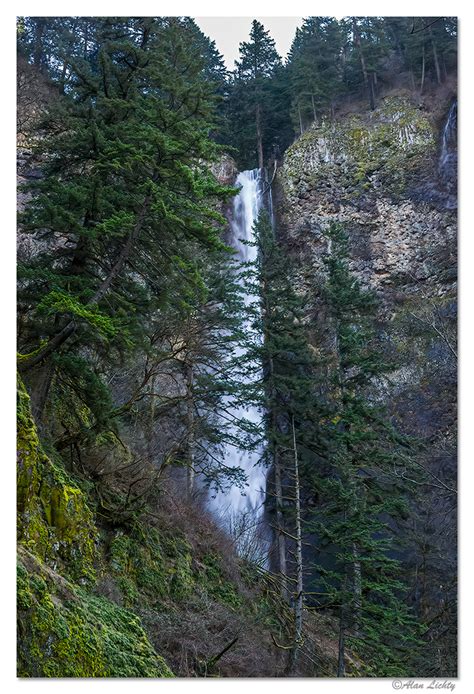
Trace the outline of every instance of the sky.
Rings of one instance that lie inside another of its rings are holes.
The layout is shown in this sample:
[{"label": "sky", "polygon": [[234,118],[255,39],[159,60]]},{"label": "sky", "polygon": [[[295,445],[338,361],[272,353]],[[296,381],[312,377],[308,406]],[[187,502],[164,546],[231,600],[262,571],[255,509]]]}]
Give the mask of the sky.
[{"label": "sky", "polygon": [[276,48],[281,57],[285,58],[289,50],[297,27],[302,24],[303,17],[194,17],[196,22],[204,34],[216,42],[217,48],[224,58],[226,66],[229,70],[234,68],[234,62],[239,56],[239,42],[248,41],[251,24],[254,18],[261,22],[275,40]]}]

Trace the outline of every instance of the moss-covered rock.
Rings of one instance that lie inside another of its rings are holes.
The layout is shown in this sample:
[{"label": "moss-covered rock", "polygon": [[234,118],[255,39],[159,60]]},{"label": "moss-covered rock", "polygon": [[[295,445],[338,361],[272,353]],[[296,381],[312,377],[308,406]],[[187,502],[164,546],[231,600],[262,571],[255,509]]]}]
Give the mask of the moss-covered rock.
[{"label": "moss-covered rock", "polygon": [[434,155],[436,140],[434,128],[426,115],[409,99],[402,97],[389,97],[384,99],[376,110],[370,113],[353,115],[340,121],[328,122],[309,128],[286,152],[280,180],[290,193],[294,192],[303,195],[308,184],[313,186],[319,182],[327,183],[334,177],[339,178],[344,177],[344,187],[350,191],[351,187],[363,193],[383,183],[386,193],[399,194],[404,190],[411,175]]},{"label": "moss-covered rock", "polygon": [[108,555],[111,574],[115,577],[122,592],[125,604],[133,605],[142,594],[153,604],[168,598],[179,601],[184,599],[194,590],[195,578],[192,568],[191,547],[177,530],[174,535],[160,533],[156,527],[149,527],[137,522],[127,535],[121,529],[115,533],[110,543]]},{"label": "moss-covered rock", "polygon": [[[19,556],[17,587],[18,613],[18,675],[26,677],[169,677],[173,675],[165,662],[153,649],[136,614],[104,597],[93,593],[97,564],[103,573],[107,564],[97,528],[85,494],[63,469],[46,455],[40,443],[25,387],[20,380],[18,387],[18,522]],[[153,549],[140,538],[125,536],[115,538],[111,561],[120,577],[119,585],[127,605],[138,599],[139,589],[149,576],[145,570],[148,561],[159,575],[159,561],[152,557]],[[129,555],[137,556],[141,559],[130,576],[131,559]],[[151,590],[156,590],[160,584],[155,574]],[[136,540],[135,555],[131,550]]]},{"label": "moss-covered rock", "polygon": [[17,484],[18,540],[41,559],[53,567],[60,565],[70,577],[81,582],[93,580],[95,574],[93,565],[96,557],[97,531],[84,494],[60,466],[54,463],[43,451],[31,412],[29,397],[23,384],[20,379],[17,392]]},{"label": "moss-covered rock", "polygon": [[21,550],[18,568],[18,675],[25,677],[169,677],[174,676],[166,663],[152,648],[137,616],[128,610],[118,606],[104,597],[97,596],[66,581],[60,576],[43,565],[27,551]]}]

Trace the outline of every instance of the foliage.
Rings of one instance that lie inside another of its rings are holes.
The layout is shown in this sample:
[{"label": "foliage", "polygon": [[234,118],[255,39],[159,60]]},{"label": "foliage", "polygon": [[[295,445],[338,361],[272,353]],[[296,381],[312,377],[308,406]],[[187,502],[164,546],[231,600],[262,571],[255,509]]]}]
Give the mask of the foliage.
[{"label": "foliage", "polygon": [[[176,296],[186,308],[205,291],[202,274],[224,247],[218,236],[223,220],[215,206],[232,192],[216,183],[208,168],[220,151],[208,135],[214,124],[219,61],[211,45],[208,50],[194,23],[178,19],[51,18],[27,21],[23,47],[26,52],[40,40],[44,65],[53,80],[59,79],[55,67],[60,59],[64,66],[63,95],[50,105],[38,125],[42,134],[34,149],[41,158],[42,175],[27,185],[29,199],[20,217],[20,230],[34,241],[38,250],[19,267],[19,307],[23,317],[19,348],[30,355],[20,361],[23,372],[36,367],[59,354],[49,379],[62,381],[62,401],[66,400],[65,384],[77,378],[81,363],[84,380],[103,379],[103,372],[82,360],[85,349],[108,361],[108,367],[120,363],[142,345],[147,325],[142,315],[167,310],[167,283],[179,271],[183,291]],[[70,393],[70,407],[76,407],[77,398],[90,408],[87,388]],[[45,346],[34,350],[41,339]]]},{"label": "foliage", "polygon": [[51,573],[45,573],[39,564],[35,564],[27,554],[22,554],[23,560],[18,566],[18,608],[19,628],[18,674],[22,677],[169,677],[174,675],[162,658],[155,653],[136,615],[102,597],[94,596],[84,590],[73,586]]},{"label": "foliage", "polygon": [[333,565],[317,567],[326,596],[319,603],[338,605],[341,639],[363,656],[367,673],[382,676],[401,676],[410,671],[410,660],[419,645],[420,629],[403,596],[406,592],[401,565],[397,558],[394,528],[397,519],[406,517],[414,484],[404,476],[414,444],[398,434],[385,417],[380,405],[371,396],[371,387],[376,379],[390,368],[377,348],[374,325],[376,304],[374,295],[363,289],[348,268],[347,238],[340,226],[333,224],[328,229],[329,252],[326,258],[328,277],[325,294],[335,334],[331,419],[327,425],[330,442],[327,473],[323,476],[315,470],[313,478],[321,504],[314,511],[308,526],[333,553]]},{"label": "foliage", "polygon": [[[275,47],[274,41],[261,23],[254,19],[251,27],[249,41],[240,43],[240,58],[236,65],[231,86],[227,117],[232,123],[233,136],[230,143],[237,149],[239,163],[253,169],[256,164],[261,168],[264,164],[264,150],[268,155],[277,144],[279,136],[279,125],[284,121],[284,117],[278,120],[280,105],[275,103],[275,98],[281,98],[279,92],[284,86],[281,76],[281,62]],[[274,89],[277,83],[281,89]]]}]

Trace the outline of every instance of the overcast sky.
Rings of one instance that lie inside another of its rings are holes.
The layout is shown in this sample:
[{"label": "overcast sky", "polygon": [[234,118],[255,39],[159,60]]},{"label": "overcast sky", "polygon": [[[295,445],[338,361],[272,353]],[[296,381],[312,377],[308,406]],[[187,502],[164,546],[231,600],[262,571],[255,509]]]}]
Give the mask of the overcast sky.
[{"label": "overcast sky", "polygon": [[296,29],[302,22],[303,17],[195,17],[196,22],[204,33],[216,42],[217,49],[223,55],[228,69],[234,69],[234,62],[239,56],[239,43],[248,40],[252,20],[256,19],[263,24],[275,41],[278,53],[284,59],[289,51]]}]

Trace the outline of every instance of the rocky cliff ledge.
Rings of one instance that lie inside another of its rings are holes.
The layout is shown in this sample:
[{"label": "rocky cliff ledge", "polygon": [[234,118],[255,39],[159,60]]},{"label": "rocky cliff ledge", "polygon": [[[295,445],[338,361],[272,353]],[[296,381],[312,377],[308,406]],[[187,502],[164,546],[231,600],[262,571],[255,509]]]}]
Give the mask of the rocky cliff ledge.
[{"label": "rocky cliff ledge", "polygon": [[279,174],[281,224],[288,242],[300,256],[301,265],[319,272],[326,242],[320,231],[332,221],[341,222],[349,236],[353,269],[363,283],[377,290],[386,305],[400,298],[400,293],[407,297],[425,292],[432,296],[451,296],[455,286],[456,216],[447,192],[443,198],[443,181],[439,179],[437,168],[440,135],[430,115],[406,97],[385,98],[377,110],[366,114],[350,116],[341,121],[310,128],[287,152]]}]

